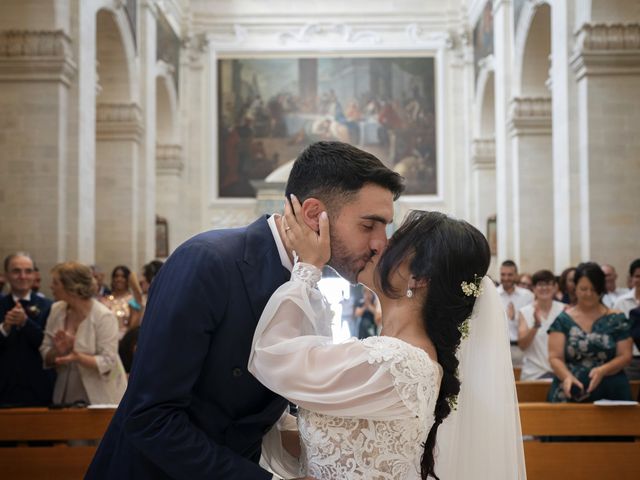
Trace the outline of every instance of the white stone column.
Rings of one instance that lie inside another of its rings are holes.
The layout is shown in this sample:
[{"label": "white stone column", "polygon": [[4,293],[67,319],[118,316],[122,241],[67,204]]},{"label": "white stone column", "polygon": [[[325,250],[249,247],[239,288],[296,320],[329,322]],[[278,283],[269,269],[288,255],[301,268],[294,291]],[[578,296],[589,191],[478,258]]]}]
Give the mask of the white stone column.
[{"label": "white stone column", "polygon": [[184,163],[182,155],[182,147],[179,145],[156,145],[156,186],[159,193],[156,197],[156,204],[155,209],[158,215],[166,219],[169,227],[169,252],[173,251],[177,246],[174,230],[181,223],[180,219],[184,211],[183,207],[181,185],[181,178],[184,167]]},{"label": "white stone column", "polygon": [[512,207],[513,195],[511,180],[511,148],[508,128],[509,108],[509,103],[511,99],[513,59],[513,7],[510,0],[494,0],[493,10],[494,28],[495,101],[496,105],[495,114],[496,190],[498,261],[514,256],[514,235],[512,227],[513,217],[513,211]]},{"label": "white stone column", "polygon": [[515,254],[514,259],[522,271],[533,272],[543,268],[554,269],[553,246],[554,237],[553,232],[553,180],[551,99],[547,97],[519,97],[512,100],[510,125],[513,145],[513,223]]},{"label": "white stone column", "polygon": [[185,162],[181,187],[181,195],[183,208],[180,224],[173,228],[172,241],[177,245],[201,230],[203,225],[211,224],[207,214],[211,195],[211,172],[207,165],[211,139],[216,135],[211,125],[217,125],[213,118],[217,114],[210,109],[210,102],[208,93],[212,87],[208,85],[209,81],[207,62],[207,38],[202,35],[194,35],[189,38],[181,52],[181,64],[179,92],[180,100],[180,137],[182,141]]},{"label": "white stone column", "polygon": [[108,270],[119,263],[136,269],[141,260],[138,256],[138,234],[141,222],[139,203],[139,153],[140,143],[144,132],[140,107],[135,104],[121,104],[103,103],[96,106],[96,262]]},{"label": "white stone column", "polygon": [[0,249],[3,255],[18,250],[27,250],[32,254],[43,272],[47,272],[57,262],[67,257],[67,164],[67,109],[69,89],[77,67],[72,59],[70,37],[62,30],[50,31],[12,30],[0,32],[0,209],[3,213],[0,225]]},{"label": "white stone column", "polygon": [[[147,1],[140,4],[139,11],[139,50],[141,69],[140,93],[144,131],[140,148],[140,208],[140,226],[138,234],[138,257],[142,263],[146,263],[155,257],[155,230],[156,202],[155,198],[157,189],[156,182],[156,70],[157,54],[156,50],[157,38],[157,12],[155,3]],[[135,264],[132,268],[138,269],[142,266]]]},{"label": "white stone column", "polygon": [[620,271],[625,271],[630,261],[639,256],[640,208],[638,206],[638,189],[640,179],[640,23],[628,24],[584,24],[576,35],[576,46],[571,63],[578,83],[579,149],[579,192],[572,192],[581,198],[580,230],[582,258],[613,264]]},{"label": "white stone column", "polygon": [[582,240],[579,228],[580,208],[580,196],[576,192],[579,187],[578,174],[578,164],[577,115],[576,111],[577,89],[575,78],[571,71],[570,58],[573,39],[575,0],[553,2],[551,19],[552,25],[551,58],[552,58],[550,74],[551,80],[553,129],[552,140],[553,149],[554,241],[554,271],[559,272],[571,265],[575,265],[581,260],[580,245]]}]

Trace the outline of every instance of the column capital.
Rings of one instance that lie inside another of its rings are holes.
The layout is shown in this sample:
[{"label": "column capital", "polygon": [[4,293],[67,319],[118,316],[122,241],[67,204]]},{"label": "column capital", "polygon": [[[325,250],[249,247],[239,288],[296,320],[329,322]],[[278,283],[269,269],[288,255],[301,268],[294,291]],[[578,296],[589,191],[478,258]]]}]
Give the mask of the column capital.
[{"label": "column capital", "polygon": [[182,154],[182,149],[181,145],[175,144],[156,144],[156,173],[159,175],[179,177],[184,167],[184,162]]},{"label": "column capital", "polygon": [[142,112],[140,106],[135,103],[98,103],[96,107],[96,139],[101,140],[130,140],[138,142],[141,140],[144,130],[142,120]]},{"label": "column capital", "polygon": [[63,30],[48,31],[34,30],[6,30],[0,32],[0,81],[24,81],[61,82],[69,87],[76,70],[76,65],[72,59],[71,40]]},{"label": "column capital", "polygon": [[509,125],[511,136],[524,135],[551,135],[552,131],[552,106],[551,97],[515,97],[511,99],[510,110],[510,116]]},{"label": "column capital", "polygon": [[629,75],[640,75],[640,23],[626,24],[609,24],[599,23],[597,24],[585,24],[574,34],[575,40],[575,47],[570,62],[578,80],[586,76]]},{"label": "column capital", "polygon": [[495,170],[495,157],[496,153],[495,146],[495,138],[477,138],[472,141],[471,150],[472,168],[479,170]]}]

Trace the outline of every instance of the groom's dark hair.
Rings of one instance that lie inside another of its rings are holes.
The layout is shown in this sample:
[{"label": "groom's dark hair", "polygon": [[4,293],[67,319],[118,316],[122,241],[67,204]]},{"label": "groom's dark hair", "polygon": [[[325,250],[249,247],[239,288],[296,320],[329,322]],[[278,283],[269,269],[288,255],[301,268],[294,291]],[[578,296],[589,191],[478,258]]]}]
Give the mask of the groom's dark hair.
[{"label": "groom's dark hair", "polygon": [[328,209],[334,211],[358,193],[361,188],[367,184],[377,185],[390,191],[395,201],[404,190],[403,177],[387,167],[375,156],[346,143],[334,141],[322,141],[311,144],[303,151],[294,162],[286,187],[285,192],[287,198],[293,193],[301,203],[308,198],[316,198],[322,201]]}]

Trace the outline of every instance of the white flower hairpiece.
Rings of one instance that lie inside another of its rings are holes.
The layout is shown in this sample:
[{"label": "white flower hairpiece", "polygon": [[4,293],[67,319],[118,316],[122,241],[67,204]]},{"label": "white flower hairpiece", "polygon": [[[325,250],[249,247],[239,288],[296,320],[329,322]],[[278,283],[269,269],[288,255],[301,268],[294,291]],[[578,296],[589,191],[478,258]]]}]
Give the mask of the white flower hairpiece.
[{"label": "white flower hairpiece", "polygon": [[467,296],[472,296],[476,298],[482,294],[482,287],[481,285],[482,277],[474,274],[474,278],[473,282],[467,282],[465,281],[461,282],[461,286],[463,293]]}]

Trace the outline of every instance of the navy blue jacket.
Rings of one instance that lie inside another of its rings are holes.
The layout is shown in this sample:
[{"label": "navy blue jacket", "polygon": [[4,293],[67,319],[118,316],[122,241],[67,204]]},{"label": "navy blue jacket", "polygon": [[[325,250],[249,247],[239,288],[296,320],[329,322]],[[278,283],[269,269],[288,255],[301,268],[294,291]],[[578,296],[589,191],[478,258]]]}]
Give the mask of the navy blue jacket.
[{"label": "navy blue jacket", "polygon": [[257,465],[260,456],[262,435],[277,421],[287,405],[286,401],[260,384],[247,370],[253,334],[260,315],[270,296],[291,275],[282,265],[265,216],[247,227],[206,232],[187,241],[174,252],[160,270],[152,284],[127,390],[101,443],[86,476],[90,479],[227,479],[231,480],[270,479],[271,475]]},{"label": "navy blue jacket", "polygon": [[[32,293],[30,302],[20,301],[28,317],[24,325],[20,328],[12,327],[8,338],[0,333],[0,405],[7,406],[47,406],[51,404],[55,373],[53,369],[43,370],[43,362],[39,350],[43,338],[45,326],[52,302],[45,298],[40,297]],[[0,298],[0,321],[4,321],[5,314],[15,307],[15,303],[11,294]]]}]

